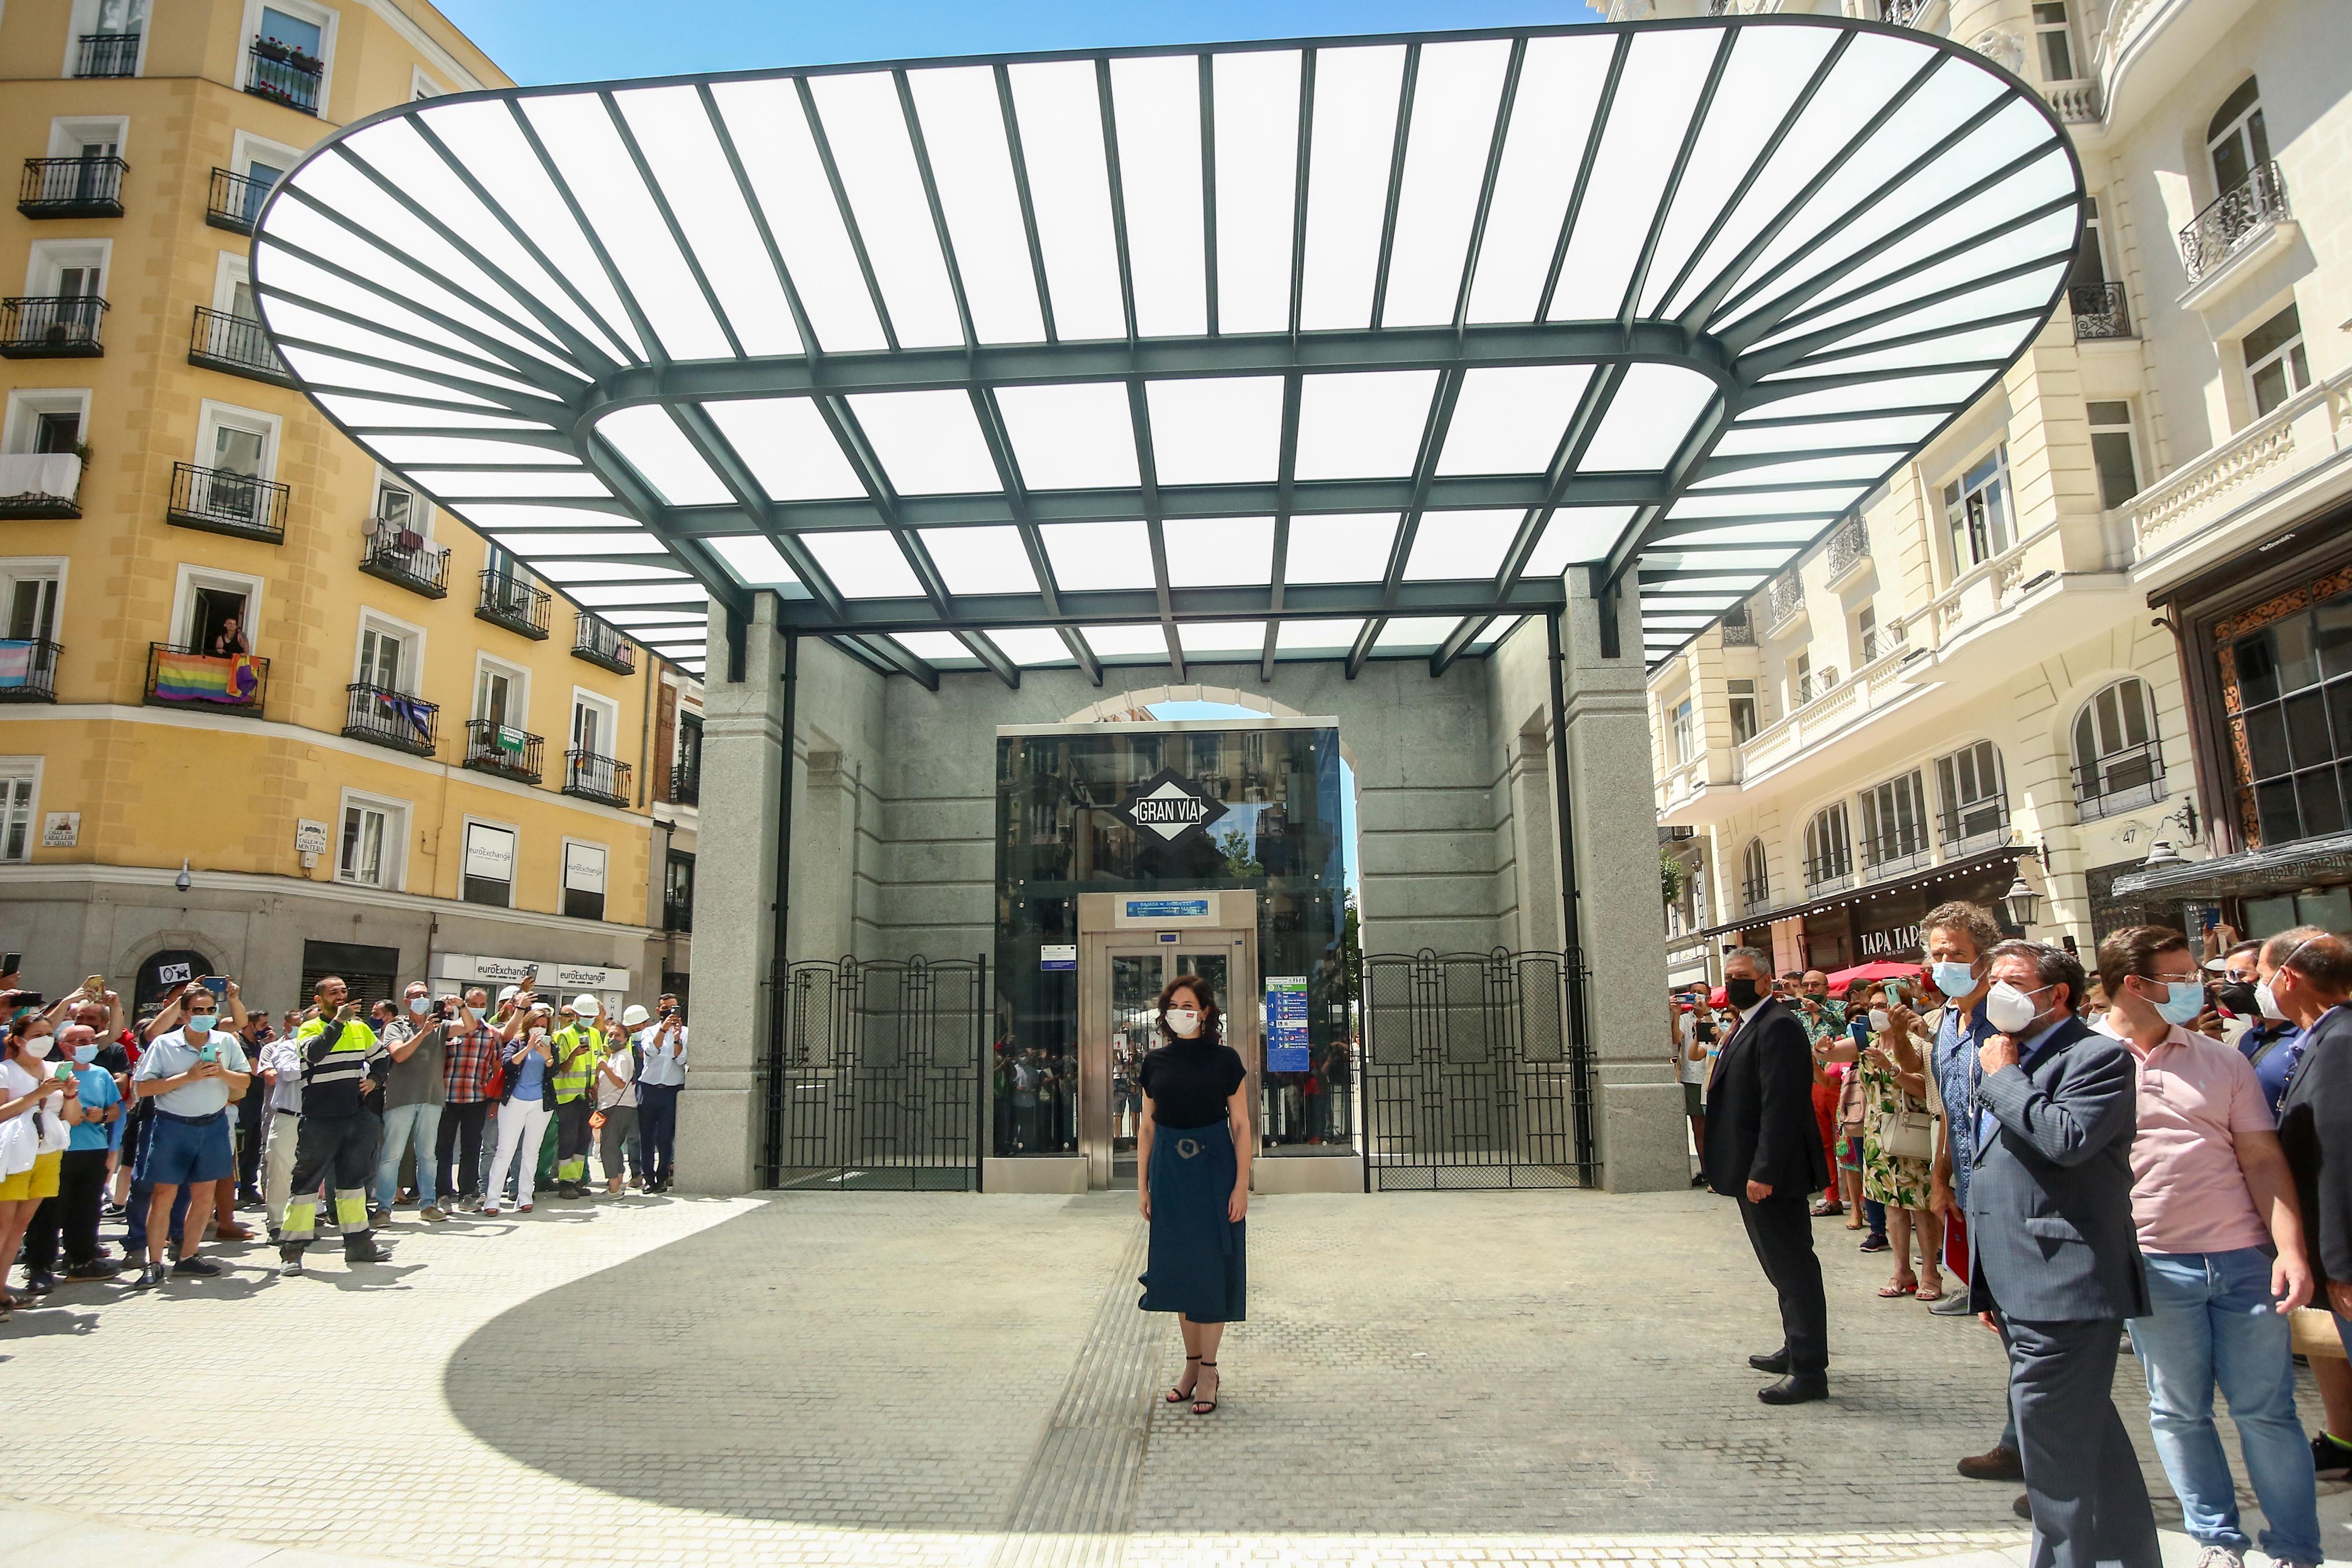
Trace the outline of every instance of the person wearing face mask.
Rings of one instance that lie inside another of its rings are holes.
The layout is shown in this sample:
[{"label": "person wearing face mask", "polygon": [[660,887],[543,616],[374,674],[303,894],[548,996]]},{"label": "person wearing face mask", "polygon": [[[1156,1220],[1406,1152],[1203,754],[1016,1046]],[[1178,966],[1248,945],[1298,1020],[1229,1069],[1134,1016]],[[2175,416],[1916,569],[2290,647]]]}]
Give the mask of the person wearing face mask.
[{"label": "person wearing face mask", "polygon": [[409,984],[399,1007],[404,1016],[383,1037],[390,1062],[385,1090],[384,1131],[376,1171],[373,1224],[388,1220],[397,1194],[403,1150],[413,1149],[419,1219],[431,1224],[446,1220],[436,1182],[439,1129],[446,1091],[445,1063],[446,1030],[442,1016],[454,1006],[455,998],[445,997],[437,1009],[425,982]]},{"label": "person wearing face mask", "polygon": [[2031,1568],[2088,1568],[2110,1561],[2129,1568],[2161,1568],[2158,1535],[2139,1462],[2111,1395],[2124,1321],[2147,1315],[2150,1304],[2134,1226],[2132,1158],[2137,1078],[2129,1048],[2082,1024],[2075,1012],[2088,983],[2075,957],[2055,946],[2011,939],[1992,949],[1985,1014],[1998,1030],[1980,1046],[1974,1151],[1968,1201],[1970,1305],[2003,1339],[2033,1538]]},{"label": "person wearing face mask", "polygon": [[[79,1089],[69,1070],[60,1077],[49,1060],[54,1046],[48,1023],[37,1013],[26,1012],[12,1021],[0,1058],[0,1282],[4,1282],[37,1209],[58,1194],[63,1152],[70,1136],[59,1107],[72,1104]],[[0,1318],[9,1308],[26,1306],[55,1281],[35,1279],[20,1295],[0,1285]]]},{"label": "person wearing face mask", "polygon": [[1789,1405],[1826,1398],[1828,1346],[1825,1295],[1807,1209],[1808,1195],[1828,1184],[1827,1163],[1811,1103],[1812,1053],[1804,1025],[1792,1009],[1769,994],[1769,959],[1756,949],[1739,948],[1726,955],[1724,992],[1741,1021],[1721,1049],[1709,1087],[1707,1135],[1701,1165],[1713,1192],[1738,1199],[1744,1226],[1763,1271],[1777,1293],[1785,1336],[1780,1349],[1748,1358],[1756,1369],[1782,1375],[1757,1395],[1767,1405]]},{"label": "person wearing face mask", "polygon": [[2237,1492],[2211,1415],[2217,1379],[2240,1434],[2247,1471],[2265,1521],[2262,1549],[2277,1564],[2317,1565],[2322,1550],[2312,1458],[2294,1405],[2294,1373],[2287,1315],[2311,1298],[2312,1281],[2293,1180],[2252,1068],[2235,1049],[2189,1028],[2204,1010],[2204,984],[2185,934],[2168,928],[2139,925],[2109,934],[2097,950],[2109,1013],[2095,1026],[2129,1046],[2137,1066],[2137,1131],[2131,1148],[2134,1214],[2152,1309],[2127,1325],[2149,1392],[2152,1435],[2189,1532],[2204,1549],[2200,1568],[2238,1568],[2252,1542],[2241,1526]]},{"label": "person wearing face mask", "polygon": [[366,1190],[373,1174],[382,1120],[366,1102],[383,1070],[387,1053],[373,1029],[360,1019],[361,1007],[339,976],[325,976],[314,990],[314,1015],[297,1030],[294,1040],[299,1055],[302,1098],[288,1205],[278,1237],[281,1277],[303,1273],[305,1254],[316,1232],[320,1183],[331,1180],[336,1217],[347,1263],[379,1263],[387,1258],[373,1237]]},{"label": "person wearing face mask", "polygon": [[272,1246],[279,1243],[291,1190],[291,1178],[298,1148],[302,1105],[303,1063],[301,1047],[297,1037],[303,1023],[299,1014],[289,1014],[286,1031],[267,1043],[257,1061],[258,1074],[268,1089],[267,1121],[264,1134],[263,1203],[267,1233]]},{"label": "person wearing face mask", "polygon": [[2302,1031],[2292,1020],[2263,1015],[2259,1001],[2259,955],[2263,944],[2258,940],[2234,944],[2221,958],[2222,981],[2218,989],[2219,1002],[2230,1016],[2225,1024],[2225,1037],[2253,1067],[2273,1115],[2301,1051],[2294,1047]]},{"label": "person wearing face mask", "polygon": [[1186,1402],[1196,1416],[1217,1409],[1222,1379],[1216,1362],[1225,1324],[1244,1320],[1246,1297],[1245,1216],[1248,1200],[1253,1127],[1244,1062],[1223,1039],[1222,1018],[1212,985],[1196,974],[1179,975],[1161,991],[1156,1010],[1160,1045],[1145,1055],[1137,1073],[1143,1098],[1138,1126],[1139,1207],[1150,1231],[1140,1310],[1177,1312],[1185,1352],[1186,1373],[1164,1395],[1171,1405]]},{"label": "person wearing face mask", "polygon": [[71,1065],[76,1095],[60,1100],[57,1107],[69,1134],[59,1163],[58,1194],[38,1205],[25,1239],[27,1288],[39,1294],[56,1287],[56,1258],[62,1244],[68,1279],[111,1279],[117,1267],[99,1258],[98,1233],[111,1140],[119,1128],[120,1098],[111,1074],[95,1061],[100,1048],[93,1030],[87,1026],[70,1025],[58,1031],[50,1060]]},{"label": "person wearing face mask", "polygon": [[[227,1106],[249,1083],[250,1066],[234,1029],[221,1029],[221,1000],[207,985],[193,984],[159,1016],[159,1024],[179,1018],[181,1026],[152,1037],[133,1075],[133,1093],[154,1103],[142,1178],[150,1192],[144,1230],[146,1260],[135,1287],[147,1289],[162,1283],[176,1196],[184,1185],[190,1199],[179,1233],[178,1261],[171,1271],[174,1277],[221,1275],[221,1266],[199,1255],[199,1245],[206,1238],[217,1183],[234,1176],[236,1163]],[[243,1022],[244,1010],[237,1005],[234,1021]]]},{"label": "person wearing face mask", "polygon": [[[2300,1026],[2299,1058],[2279,1106],[2279,1137],[2296,1185],[2311,1268],[2347,1352],[2352,1355],[2352,940],[2307,925],[2273,935],[2264,943],[2258,959],[2258,1006],[2264,1016],[2282,1016]],[[2313,1448],[2318,1468],[2340,1473],[2352,1451],[2332,1399],[2327,1430]],[[2315,1370],[2331,1358],[2312,1357]]]},{"label": "person wearing face mask", "polygon": [[499,1069],[499,1032],[489,1023],[488,991],[478,987],[467,992],[463,1004],[444,1025],[444,1103],[436,1137],[436,1192],[463,1210],[478,1208],[481,1198],[480,1172],[485,1123],[494,1102],[490,1088]]}]

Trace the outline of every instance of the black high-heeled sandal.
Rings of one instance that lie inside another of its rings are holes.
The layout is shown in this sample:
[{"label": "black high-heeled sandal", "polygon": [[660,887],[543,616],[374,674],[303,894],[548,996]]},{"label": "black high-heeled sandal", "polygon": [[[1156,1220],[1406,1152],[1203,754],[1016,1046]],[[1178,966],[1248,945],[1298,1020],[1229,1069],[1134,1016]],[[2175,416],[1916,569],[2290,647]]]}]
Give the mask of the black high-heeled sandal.
[{"label": "black high-heeled sandal", "polygon": [[[1196,1395],[1191,1408],[1191,1415],[1199,1415],[1213,1413],[1219,1404],[1214,1394],[1203,1401]],[[1213,1370],[1217,1363],[1204,1362],[1201,1363],[1203,1369]],[[1221,1376],[1217,1391],[1221,1393]]]},{"label": "black high-heeled sandal", "polygon": [[[1171,1387],[1165,1396],[1166,1402],[1171,1404],[1182,1403],[1192,1397],[1192,1389]],[[1186,1356],[1187,1363],[1198,1363],[1201,1358],[1197,1356]],[[1194,1385],[1197,1386],[1197,1373],[1194,1376]]]}]

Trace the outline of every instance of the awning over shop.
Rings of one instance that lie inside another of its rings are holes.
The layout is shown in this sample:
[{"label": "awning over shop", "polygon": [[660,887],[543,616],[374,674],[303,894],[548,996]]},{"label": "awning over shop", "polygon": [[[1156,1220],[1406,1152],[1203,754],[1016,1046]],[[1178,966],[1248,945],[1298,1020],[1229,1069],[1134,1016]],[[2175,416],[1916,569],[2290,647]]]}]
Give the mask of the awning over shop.
[{"label": "awning over shop", "polygon": [[1919,890],[1942,881],[1975,879],[1993,868],[2011,866],[2032,851],[2024,847],[2012,845],[1965,857],[1910,875],[1870,881],[1805,902],[1773,908],[1734,921],[1705,929],[1697,934],[1711,939],[1769,927],[1781,921],[1799,920],[1845,905],[1863,904],[1893,895]]},{"label": "awning over shop", "polygon": [[307,394],[363,448],[577,601],[690,669],[702,666],[706,596],[741,613],[758,590],[780,595],[785,622],[882,668],[935,680],[936,668],[1150,661],[1428,657],[1434,669],[1564,601],[1563,574],[1585,569],[1597,594],[1639,591],[1646,656],[1663,658],[1790,562],[2000,375],[2054,310],[2082,224],[2080,170],[2052,111],[2021,81],[1960,44],[1914,30],[1837,18],[1771,16],[862,66],[473,93],[404,105],[327,138],[275,189],[252,242],[257,297],[272,342]]},{"label": "awning over shop", "polygon": [[2311,885],[2352,882],[2352,832],[2315,837],[2238,854],[2144,869],[2116,879],[2115,895],[2202,901],[2230,897],[2243,898],[2287,891]]}]

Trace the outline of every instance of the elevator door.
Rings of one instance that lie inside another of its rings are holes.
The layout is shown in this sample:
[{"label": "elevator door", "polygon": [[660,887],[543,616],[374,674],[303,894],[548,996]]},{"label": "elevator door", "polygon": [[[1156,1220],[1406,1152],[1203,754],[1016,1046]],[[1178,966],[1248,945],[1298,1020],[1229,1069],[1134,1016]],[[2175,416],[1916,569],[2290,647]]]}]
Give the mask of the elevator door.
[{"label": "elevator door", "polygon": [[1156,1005],[1162,988],[1180,975],[1197,974],[1213,987],[1224,1017],[1224,1041],[1240,1052],[1250,1071],[1249,1103],[1255,1104],[1261,1025],[1255,983],[1254,929],[1096,932],[1081,941],[1081,1148],[1087,1160],[1089,1186],[1131,1188],[1137,1184],[1137,1135],[1143,1105],[1139,1072],[1143,1055],[1159,1044]]}]

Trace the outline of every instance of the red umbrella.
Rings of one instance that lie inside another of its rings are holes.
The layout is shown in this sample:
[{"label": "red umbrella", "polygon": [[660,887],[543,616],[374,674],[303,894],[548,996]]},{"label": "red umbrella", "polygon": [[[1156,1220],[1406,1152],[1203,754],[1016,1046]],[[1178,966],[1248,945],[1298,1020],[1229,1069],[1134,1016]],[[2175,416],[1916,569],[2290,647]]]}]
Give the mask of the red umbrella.
[{"label": "red umbrella", "polygon": [[1831,993],[1843,997],[1854,983],[1896,979],[1916,980],[1925,978],[1925,970],[1916,963],[1888,961],[1874,961],[1830,973],[1827,977]]},{"label": "red umbrella", "polygon": [[1718,1007],[1728,1005],[1727,991],[1721,987],[1717,987],[1709,994],[1708,1000],[1711,1005]]}]

